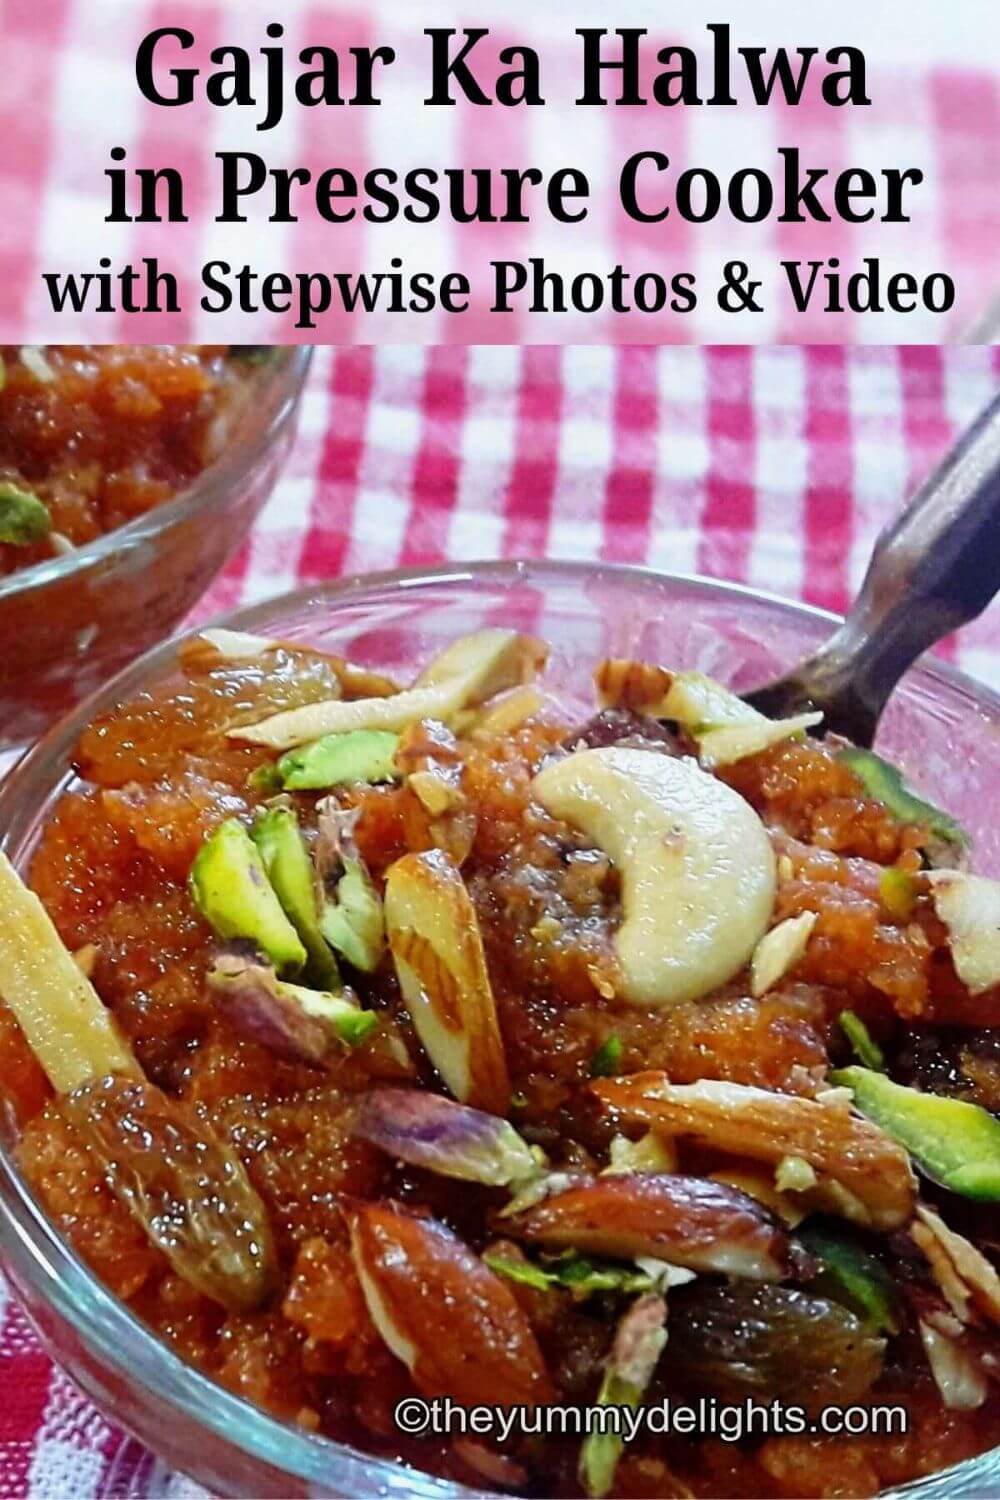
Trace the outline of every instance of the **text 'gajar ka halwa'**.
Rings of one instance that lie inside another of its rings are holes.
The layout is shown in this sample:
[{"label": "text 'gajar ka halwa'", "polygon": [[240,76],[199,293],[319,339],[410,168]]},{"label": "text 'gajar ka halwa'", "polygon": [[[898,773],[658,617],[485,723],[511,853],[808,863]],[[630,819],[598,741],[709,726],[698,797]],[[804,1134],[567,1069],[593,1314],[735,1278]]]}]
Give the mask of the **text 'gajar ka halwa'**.
[{"label": "text 'gajar ka halwa'", "polygon": [[255,358],[222,346],[64,345],[60,346],[0,346],[0,577],[73,550],[136,519],[184,491],[219,456],[234,409],[246,393]]},{"label": "text 'gajar ka halwa'", "polygon": [[[302,1428],[480,1487],[552,1496],[870,1495],[988,1449],[1000,1442],[1000,1239],[1000,885],[966,872],[964,832],[873,753],[809,737],[820,715],[771,722],[705,676],[627,660],[600,663],[596,716],[576,728],[544,688],[545,646],[508,630],[487,630],[452,643],[409,686],[310,647],[212,630],[180,647],[180,676],[93,722],[77,747],[78,788],[63,795],[33,855],[30,890],[0,864],[0,1073],[25,1178],[76,1251],[155,1333],[229,1389]],[[804,1432],[594,1434],[405,1437],[392,1420],[395,1404],[413,1394],[465,1404],[648,1408],[674,1401],[793,1403],[811,1418],[828,1405],[903,1409],[908,1428],[847,1437]]]}]

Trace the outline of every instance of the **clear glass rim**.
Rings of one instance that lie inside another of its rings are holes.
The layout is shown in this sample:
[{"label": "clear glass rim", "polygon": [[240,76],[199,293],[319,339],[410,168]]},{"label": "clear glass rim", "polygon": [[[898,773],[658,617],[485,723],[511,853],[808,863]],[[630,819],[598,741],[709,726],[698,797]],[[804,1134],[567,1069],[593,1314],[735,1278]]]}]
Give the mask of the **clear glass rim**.
[{"label": "clear glass rim", "polygon": [[[423,1500],[455,1500],[484,1493],[291,1426],[226,1390],[177,1356],[101,1283],[68,1246],[31,1195],[7,1151],[0,1148],[0,1251],[15,1270],[15,1284],[22,1279],[68,1324],[91,1355],[133,1385],[141,1384],[153,1399],[272,1469],[320,1487],[322,1493],[415,1496]],[[252,631],[277,610],[291,611],[314,602],[335,605],[372,591],[492,582],[502,584],[574,579],[593,581],[605,575],[679,589],[714,598],[764,603],[792,617],[837,627],[840,616],[752,587],[686,574],[604,562],[541,560],[521,562],[481,561],[363,574],[312,585],[231,611],[211,622],[212,626]],[[9,843],[11,821],[23,796],[46,795],[53,789],[52,764],[63,762],[84,726],[103,707],[125,697],[173,662],[180,634],[151,649],[72,710],[29,750],[0,785],[0,849]],[[940,1500],[958,1493],[972,1494],[983,1463],[999,1451],[995,1449],[882,1494]],[[1000,695],[946,663],[925,659],[913,675],[937,679],[1000,717]],[[209,626],[204,624],[184,634],[191,637]]]},{"label": "clear glass rim", "polygon": [[253,407],[254,429],[249,437],[228,447],[193,484],[165,504],[153,508],[124,525],[104,534],[64,555],[48,559],[0,578],[0,603],[13,595],[27,595],[92,568],[111,555],[151,541],[192,516],[211,507],[221,495],[239,487],[284,426],[300,397],[314,352],[312,346],[274,346],[279,350],[271,369],[264,371]]}]

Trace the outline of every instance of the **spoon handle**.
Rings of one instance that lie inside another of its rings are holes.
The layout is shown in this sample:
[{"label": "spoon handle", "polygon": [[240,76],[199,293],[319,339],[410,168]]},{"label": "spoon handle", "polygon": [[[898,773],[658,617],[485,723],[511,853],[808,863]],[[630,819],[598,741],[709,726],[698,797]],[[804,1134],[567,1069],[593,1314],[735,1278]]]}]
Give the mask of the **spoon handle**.
[{"label": "spoon handle", "polygon": [[1000,588],[1000,398],[998,394],[961,437],[902,512],[879,536],[860,591],[844,624],[797,675],[803,686],[809,685],[814,701],[822,703],[849,693],[855,712],[871,719],[871,735],[884,704],[905,671],[921,653],[957,627],[979,615]]}]

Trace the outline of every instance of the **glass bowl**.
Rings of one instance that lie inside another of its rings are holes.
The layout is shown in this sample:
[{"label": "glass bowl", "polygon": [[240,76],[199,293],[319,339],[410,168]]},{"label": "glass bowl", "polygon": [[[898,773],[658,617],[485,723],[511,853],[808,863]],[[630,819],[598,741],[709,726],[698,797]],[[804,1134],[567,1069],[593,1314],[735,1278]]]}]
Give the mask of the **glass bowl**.
[{"label": "glass bowl", "polygon": [[[834,616],[735,586],[614,566],[541,562],[481,564],[353,578],[311,588],[240,611],[223,622],[234,628],[304,640],[387,669],[411,669],[451,638],[489,624],[506,624],[541,634],[553,647],[550,677],[569,714],[591,712],[590,673],[600,655],[644,655],[677,666],[703,669],[738,687],[761,681],[813,649],[837,624]],[[289,1427],[222,1389],[183,1363],[102,1287],[62,1241],[22,1183],[9,1155],[9,1138],[0,1149],[0,1247],[8,1273],[50,1353],[96,1404],[169,1463],[221,1495],[406,1496],[442,1500],[478,1493]],[[982,828],[981,810],[994,808],[1000,777],[1000,698],[943,665],[930,662],[905,680],[887,714],[879,747],[907,767],[919,788],[944,803],[976,836],[976,868],[1000,875],[1000,818]],[[56,726],[20,763],[0,790],[0,845],[23,870],[55,801],[72,781],[71,758],[78,736],[94,714],[175,672],[175,644],[158,646]],[[1000,1494],[1000,1449],[898,1491],[936,1500]]]},{"label": "glass bowl", "polygon": [[232,430],[221,456],[191,487],[172,500],[71,553],[0,578],[0,750],[33,740],[58,716],[175,628],[239,545],[270,494],[294,436],[298,405],[311,358],[310,348],[280,349],[254,379],[249,398],[234,413]]}]

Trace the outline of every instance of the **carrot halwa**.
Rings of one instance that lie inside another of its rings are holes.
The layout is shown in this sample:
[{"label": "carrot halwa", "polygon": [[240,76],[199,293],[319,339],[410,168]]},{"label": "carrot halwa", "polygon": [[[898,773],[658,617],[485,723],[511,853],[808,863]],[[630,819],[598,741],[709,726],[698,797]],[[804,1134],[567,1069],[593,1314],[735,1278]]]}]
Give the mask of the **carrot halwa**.
[{"label": "carrot halwa", "polygon": [[226,347],[197,346],[66,345],[43,348],[0,346],[0,576],[71,550],[122,526],[179,494],[217,457],[224,440],[226,421],[247,386],[248,361],[232,357]]},{"label": "carrot halwa", "polygon": [[[480,1488],[541,1495],[873,1495],[1000,1443],[1000,1280],[993,1265],[1000,1180],[1000,962],[993,925],[1000,889],[966,872],[962,830],[911,792],[893,806],[893,767],[809,735],[815,721],[772,724],[706,678],[639,663],[602,663],[598,712],[579,726],[544,691],[542,644],[503,630],[455,641],[409,686],[308,647],[211,631],[181,647],[178,677],[95,720],[77,746],[78,786],[62,796],[34,854],[29,881],[77,966],[87,1028],[58,1059],[34,1026],[42,991],[10,978],[0,929],[0,1080],[19,1129],[18,1161],[35,1194],[78,1253],[157,1335],[229,1389],[300,1427]],[[392,1419],[397,1402],[413,1394],[469,1403],[651,1406],[666,1399],[905,1408],[907,1431],[872,1436],[639,1434],[630,1443],[591,1437],[405,1437]],[[128,1060],[105,1075],[90,1060],[107,1045]]]}]

